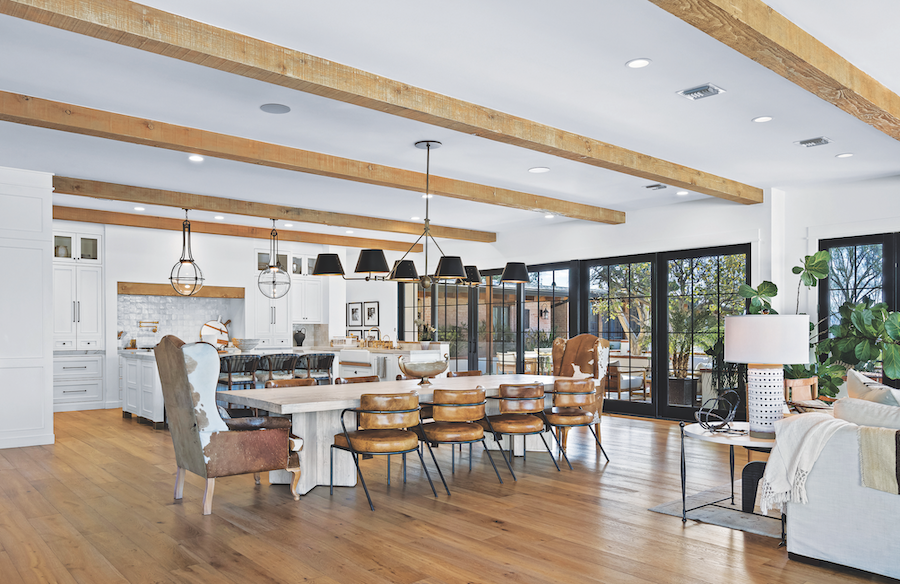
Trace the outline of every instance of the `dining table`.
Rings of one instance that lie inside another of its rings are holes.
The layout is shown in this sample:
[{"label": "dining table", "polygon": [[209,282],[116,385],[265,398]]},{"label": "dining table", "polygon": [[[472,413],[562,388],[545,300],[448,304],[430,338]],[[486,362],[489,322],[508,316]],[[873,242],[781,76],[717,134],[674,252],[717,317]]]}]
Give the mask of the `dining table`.
[{"label": "dining table", "polygon": [[[301,475],[295,491],[304,495],[317,486],[329,484],[330,468],[330,447],[336,434],[342,432],[341,417],[345,409],[359,407],[361,395],[418,392],[420,402],[431,401],[434,389],[463,390],[483,387],[489,397],[497,396],[501,384],[543,383],[546,392],[552,390],[556,380],[573,378],[547,375],[523,374],[505,374],[433,379],[430,385],[419,385],[418,379],[335,385],[319,385],[299,387],[217,391],[217,400],[267,411],[273,415],[292,417],[292,433],[303,439],[303,449],[299,452]],[[356,468],[349,453],[339,450],[334,453],[334,485],[339,486],[356,486]],[[269,482],[276,484],[290,484],[292,477],[287,471],[270,471]],[[516,443],[516,452],[521,454],[524,448],[530,450],[545,449],[539,438],[529,442],[523,447],[521,441]],[[487,399],[487,414],[499,413],[497,400]],[[355,430],[355,417],[349,413],[344,417],[348,430]],[[487,447],[497,447],[491,439],[484,441]],[[547,394],[545,398],[549,404],[552,394]]]}]

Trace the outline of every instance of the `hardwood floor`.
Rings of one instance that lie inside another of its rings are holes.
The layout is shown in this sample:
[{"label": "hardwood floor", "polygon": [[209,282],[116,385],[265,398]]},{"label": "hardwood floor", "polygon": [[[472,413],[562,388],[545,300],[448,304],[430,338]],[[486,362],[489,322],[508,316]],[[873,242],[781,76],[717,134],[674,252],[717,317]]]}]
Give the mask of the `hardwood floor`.
[{"label": "hardwood floor", "polygon": [[[434,498],[415,457],[410,459],[408,484],[402,484],[399,457],[392,457],[392,486],[385,485],[385,456],[362,462],[377,511],[370,512],[362,488],[316,488],[296,503],[284,485],[254,485],[252,475],[217,479],[212,516],[201,516],[203,480],[189,473],[182,502],[172,500],[176,466],[169,434],[121,417],[120,409],[55,414],[56,445],[0,450],[0,583],[7,584],[50,582],[91,584],[120,583],[338,583],[462,584],[471,582],[562,583],[833,583],[889,581],[792,562],[776,540],[718,527],[649,512],[648,508],[680,497],[678,428],[676,423],[608,416],[603,421],[603,441],[612,462],[603,463],[583,428],[570,432],[569,445],[574,471],[557,472],[546,453],[533,452],[515,461],[517,484],[503,467],[501,486],[477,445],[471,474],[464,458],[451,476],[449,447],[436,450],[453,495]],[[728,482],[728,448],[697,441],[688,441],[689,493]]]}]

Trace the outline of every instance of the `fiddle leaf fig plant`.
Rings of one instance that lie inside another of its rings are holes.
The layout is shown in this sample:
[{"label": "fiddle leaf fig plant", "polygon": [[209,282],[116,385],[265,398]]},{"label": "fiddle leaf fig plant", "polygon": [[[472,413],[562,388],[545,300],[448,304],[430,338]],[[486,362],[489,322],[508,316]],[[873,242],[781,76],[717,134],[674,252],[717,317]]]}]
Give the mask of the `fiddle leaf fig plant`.
[{"label": "fiddle leaf fig plant", "polygon": [[809,288],[816,287],[819,280],[824,279],[828,277],[829,269],[830,254],[827,250],[822,250],[810,255],[804,257],[802,266],[794,266],[791,272],[801,277],[798,283],[795,313],[799,313],[799,303],[801,286],[805,286]]},{"label": "fiddle leaf fig plant", "polygon": [[860,304],[846,303],[838,310],[841,317],[840,324],[830,327],[829,331],[833,338],[821,342],[833,358],[861,369],[865,368],[867,362],[881,359],[884,373],[888,378],[895,379],[900,378],[900,313],[888,311],[886,303],[873,303],[868,299]]},{"label": "fiddle leaf fig plant", "polygon": [[740,284],[738,290],[738,294],[742,297],[750,300],[749,314],[778,314],[771,306],[771,299],[778,294],[778,289],[776,285],[769,281],[762,281],[757,289],[755,289],[745,283]]}]

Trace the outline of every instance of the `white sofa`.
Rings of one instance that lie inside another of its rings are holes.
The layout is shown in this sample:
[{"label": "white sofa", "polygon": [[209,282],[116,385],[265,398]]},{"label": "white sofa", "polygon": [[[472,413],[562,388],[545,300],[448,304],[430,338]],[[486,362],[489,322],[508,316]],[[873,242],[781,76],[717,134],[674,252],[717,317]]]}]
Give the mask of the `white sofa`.
[{"label": "white sofa", "polygon": [[[807,478],[806,487],[808,504],[787,503],[787,549],[792,559],[802,560],[806,558],[825,561],[895,578],[900,578],[900,495],[863,487],[861,482],[860,459],[857,425],[840,428],[827,443]],[[897,391],[854,377],[857,373],[851,370],[848,374],[848,399],[839,401],[835,408],[835,416],[862,425],[900,429],[900,407],[895,407]],[[881,395],[861,395],[858,386],[864,383]]]}]

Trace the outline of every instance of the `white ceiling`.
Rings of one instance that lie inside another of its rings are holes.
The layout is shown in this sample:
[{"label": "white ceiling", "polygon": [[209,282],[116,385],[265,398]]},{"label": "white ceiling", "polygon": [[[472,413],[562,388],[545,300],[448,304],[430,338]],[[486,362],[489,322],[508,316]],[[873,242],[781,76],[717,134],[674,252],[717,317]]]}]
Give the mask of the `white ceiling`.
[{"label": "white ceiling", "polygon": [[[402,0],[308,2],[276,0],[253,4],[231,0],[147,0],[146,4],[474,103],[517,115],[761,188],[807,186],[820,182],[849,181],[900,174],[900,143],[813,96],[648,2],[534,1],[427,3]],[[708,198],[700,194],[676,197],[674,188],[651,192],[644,188],[648,181],[334,101],[9,17],[0,15],[0,90],[19,93],[422,172],[425,152],[412,147],[417,140],[436,139],[445,145],[431,156],[433,174],[626,211]],[[194,165],[183,153],[0,122],[0,165],[82,178],[403,220],[424,215],[424,201],[415,193],[211,158]],[[769,4],[896,92],[900,90],[900,75],[893,60],[900,51],[900,41],[891,26],[900,19],[900,7],[885,0],[859,0],[851,5],[830,0],[771,0]],[[435,224],[503,232],[545,225],[543,214],[434,197],[431,216]],[[56,204],[133,212],[133,205],[57,195]],[[674,92],[708,82],[724,87],[727,93],[695,103]],[[263,114],[258,106],[270,102],[288,104],[293,110],[287,115]],[[835,144],[805,150],[793,142],[824,135]],[[628,69],[623,63],[639,56],[654,60],[647,69]],[[343,234],[343,228],[296,224],[294,229]],[[148,207],[147,214],[179,217],[181,210]],[[266,220],[228,217],[229,222],[266,226]],[[753,124],[751,117],[773,115],[772,123]],[[371,233],[383,239],[410,240],[398,234]],[[533,166],[548,166],[549,174],[527,173]],[[840,152],[854,152],[853,158],[835,159]]]}]

